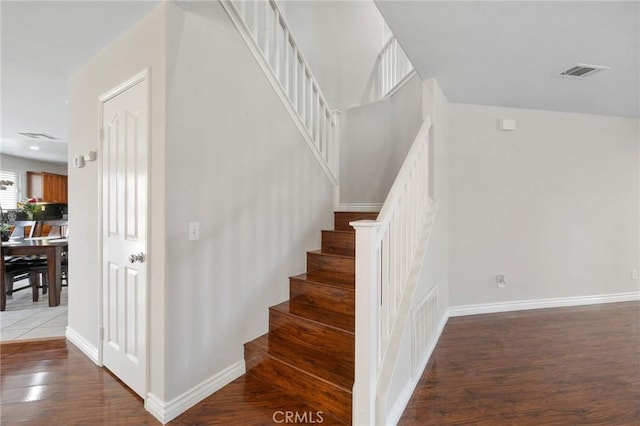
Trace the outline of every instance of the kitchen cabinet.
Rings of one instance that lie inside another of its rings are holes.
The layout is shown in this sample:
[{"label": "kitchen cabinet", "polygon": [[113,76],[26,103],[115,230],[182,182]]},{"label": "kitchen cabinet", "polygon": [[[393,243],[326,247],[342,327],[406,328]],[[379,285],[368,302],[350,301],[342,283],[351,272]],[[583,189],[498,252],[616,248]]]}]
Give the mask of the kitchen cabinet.
[{"label": "kitchen cabinet", "polygon": [[39,201],[46,202],[52,202],[66,204],[68,199],[67,194],[67,177],[68,176],[44,172],[39,172],[27,171],[27,198],[34,198]]}]

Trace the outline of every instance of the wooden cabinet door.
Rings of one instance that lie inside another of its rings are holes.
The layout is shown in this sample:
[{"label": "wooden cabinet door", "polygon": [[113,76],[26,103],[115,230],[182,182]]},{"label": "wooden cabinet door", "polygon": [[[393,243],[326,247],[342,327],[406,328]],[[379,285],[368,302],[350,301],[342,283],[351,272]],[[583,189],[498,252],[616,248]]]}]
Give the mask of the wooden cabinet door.
[{"label": "wooden cabinet door", "polygon": [[42,173],[42,185],[43,189],[42,194],[42,202],[53,202],[55,194],[54,193],[54,189],[55,185],[54,181],[55,179],[54,175],[47,173]]},{"label": "wooden cabinet door", "polygon": [[57,202],[66,204],[67,202],[67,176],[59,175],[58,176],[58,181],[59,201]]},{"label": "wooden cabinet door", "polygon": [[68,204],[68,180],[67,176],[60,175],[60,203]]},{"label": "wooden cabinet door", "polygon": [[43,192],[42,173],[40,172],[27,171],[27,192],[26,194],[27,198],[33,198],[38,200],[43,198]]},{"label": "wooden cabinet door", "polygon": [[43,202],[51,202],[67,204],[68,194],[67,176],[44,172],[39,172],[27,171],[27,197],[36,199]]},{"label": "wooden cabinet door", "polygon": [[42,172],[42,201],[46,202],[67,203],[67,176]]}]

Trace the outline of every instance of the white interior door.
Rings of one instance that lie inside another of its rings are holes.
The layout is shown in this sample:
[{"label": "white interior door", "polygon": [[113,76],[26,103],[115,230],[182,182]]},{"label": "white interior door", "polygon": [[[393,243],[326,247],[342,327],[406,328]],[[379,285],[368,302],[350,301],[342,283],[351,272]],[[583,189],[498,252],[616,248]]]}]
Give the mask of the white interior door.
[{"label": "white interior door", "polygon": [[103,253],[102,271],[103,301],[103,364],[144,399],[146,393],[147,349],[147,272],[145,259],[147,244],[148,103],[148,78],[145,74],[128,82],[101,98],[102,104],[102,188],[103,204],[102,227]]}]

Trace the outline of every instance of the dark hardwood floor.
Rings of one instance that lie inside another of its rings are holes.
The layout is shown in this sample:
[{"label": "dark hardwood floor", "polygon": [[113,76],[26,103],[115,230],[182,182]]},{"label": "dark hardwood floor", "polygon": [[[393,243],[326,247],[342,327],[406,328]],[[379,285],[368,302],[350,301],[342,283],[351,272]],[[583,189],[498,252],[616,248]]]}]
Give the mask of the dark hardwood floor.
[{"label": "dark hardwood floor", "polygon": [[156,425],[160,423],[143,409],[143,401],[106,370],[99,368],[78,349],[63,338],[44,341],[32,341],[4,343],[0,344],[0,378],[1,386],[0,419],[2,425]]},{"label": "dark hardwood floor", "polygon": [[453,318],[449,320],[435,351],[398,425],[445,425],[449,424],[500,425],[640,425],[640,303],[631,302],[568,308],[548,309]]},{"label": "dark hardwood floor", "polygon": [[[463,317],[450,319],[431,360],[399,424],[404,425],[640,425],[640,303],[633,302]],[[72,345],[61,339],[37,343],[12,343],[0,345],[0,374],[1,386],[0,419],[2,425],[156,425],[160,424],[143,408],[142,401],[105,370],[97,367]],[[322,423],[316,410],[249,376],[244,376],[212,395],[170,423],[177,425],[274,425],[274,419],[282,423],[289,411],[306,417],[307,421],[297,423],[334,425],[339,423],[327,414],[321,414]]]},{"label": "dark hardwood floor", "polygon": [[[62,338],[36,341],[4,343],[0,345],[0,424],[8,425],[161,425],[158,421],[144,409],[142,400],[106,370],[98,367],[73,345]],[[325,425],[342,424],[328,414],[317,410],[250,376],[243,376],[209,397],[171,422],[170,425],[271,425],[284,422],[288,419],[306,420],[305,424],[318,423]]]},{"label": "dark hardwood floor", "polygon": [[245,375],[226,386],[172,421],[169,425],[223,425],[242,426],[286,424],[301,424],[344,425],[327,413],[313,408],[273,387],[267,385],[262,381],[250,375]]}]

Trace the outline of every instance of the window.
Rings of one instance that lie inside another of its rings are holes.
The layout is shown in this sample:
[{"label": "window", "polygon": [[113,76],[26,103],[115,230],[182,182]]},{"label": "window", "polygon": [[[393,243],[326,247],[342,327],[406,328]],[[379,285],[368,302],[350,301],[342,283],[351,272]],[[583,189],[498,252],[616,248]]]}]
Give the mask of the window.
[{"label": "window", "polygon": [[5,171],[0,171],[0,180],[13,182],[13,185],[6,185],[5,189],[0,190],[0,206],[3,210],[12,209],[16,209],[18,200],[18,178],[17,173],[13,172]]}]

